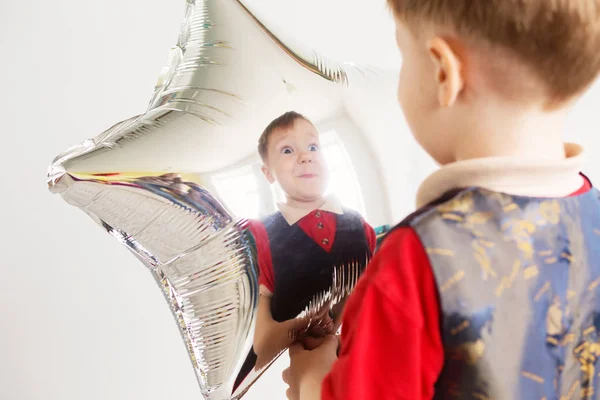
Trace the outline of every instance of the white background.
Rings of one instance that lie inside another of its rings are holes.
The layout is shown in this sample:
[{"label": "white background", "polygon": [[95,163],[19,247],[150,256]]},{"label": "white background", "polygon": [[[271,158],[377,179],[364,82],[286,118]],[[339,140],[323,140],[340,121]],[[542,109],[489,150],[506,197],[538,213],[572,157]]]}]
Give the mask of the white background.
[{"label": "white background", "polygon": [[[119,121],[144,111],[170,47],[175,43],[184,7],[184,1],[107,0],[94,2],[86,0],[3,0],[0,4],[0,76],[1,80],[0,203],[1,230],[0,252],[0,399],[51,400],[200,399],[197,383],[173,319],[151,276],[138,261],[83,213],[46,191],[45,170],[55,155],[70,146],[99,133]],[[253,0],[253,4],[295,36],[335,58],[365,62],[384,67],[397,67],[400,61],[394,45],[393,26],[382,0]],[[375,153],[386,161],[388,194],[399,215],[411,209],[416,185],[433,165],[415,146],[403,124],[389,123],[373,115],[398,112],[397,107],[381,106],[375,97],[355,100],[348,105],[362,122],[358,124],[372,143]],[[568,139],[585,143],[590,154],[589,176],[600,178],[598,127],[599,91],[596,87],[581,103],[572,118]],[[287,360],[285,355],[251,390],[246,399],[283,399],[285,390],[279,375]]]}]

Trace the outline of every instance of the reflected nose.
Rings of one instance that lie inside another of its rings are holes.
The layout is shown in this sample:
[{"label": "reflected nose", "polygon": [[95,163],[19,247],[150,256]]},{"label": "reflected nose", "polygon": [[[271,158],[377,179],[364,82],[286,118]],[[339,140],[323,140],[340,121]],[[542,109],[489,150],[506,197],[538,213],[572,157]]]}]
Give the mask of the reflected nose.
[{"label": "reflected nose", "polygon": [[313,162],[313,156],[312,152],[304,151],[306,152],[302,152],[299,157],[299,162],[302,163],[309,163]]}]

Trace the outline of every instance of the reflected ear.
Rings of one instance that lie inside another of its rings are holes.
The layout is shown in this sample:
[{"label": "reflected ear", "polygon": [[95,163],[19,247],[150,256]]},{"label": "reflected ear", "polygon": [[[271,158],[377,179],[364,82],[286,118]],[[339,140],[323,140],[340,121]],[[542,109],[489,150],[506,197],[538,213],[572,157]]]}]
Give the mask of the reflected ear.
[{"label": "reflected ear", "polygon": [[429,42],[428,49],[435,68],[435,74],[434,78],[438,88],[438,96],[439,102],[442,107],[449,107],[453,106],[458,96],[464,87],[464,81],[461,70],[462,66],[459,57],[446,40],[437,36]]},{"label": "reflected ear", "polygon": [[270,184],[272,184],[276,181],[275,180],[269,168],[265,165],[264,164],[261,168],[261,170],[267,180]]}]

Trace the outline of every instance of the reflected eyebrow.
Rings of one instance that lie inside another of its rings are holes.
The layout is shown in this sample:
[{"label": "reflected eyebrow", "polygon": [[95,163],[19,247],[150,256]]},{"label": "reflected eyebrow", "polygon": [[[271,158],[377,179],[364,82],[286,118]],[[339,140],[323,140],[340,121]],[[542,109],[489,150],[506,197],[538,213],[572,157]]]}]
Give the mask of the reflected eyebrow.
[{"label": "reflected eyebrow", "polygon": [[319,135],[311,132],[309,132],[309,136],[311,140],[313,140],[318,143],[320,139]]},{"label": "reflected eyebrow", "polygon": [[285,142],[288,138],[289,137],[285,136],[284,137],[273,143],[274,147],[278,147],[283,143],[281,142]]},{"label": "reflected eyebrow", "polygon": [[282,136],[281,134],[276,136],[280,136],[279,139],[279,140],[272,142],[273,144],[273,146],[277,147],[280,143],[287,139],[288,139],[289,135],[283,134]]}]

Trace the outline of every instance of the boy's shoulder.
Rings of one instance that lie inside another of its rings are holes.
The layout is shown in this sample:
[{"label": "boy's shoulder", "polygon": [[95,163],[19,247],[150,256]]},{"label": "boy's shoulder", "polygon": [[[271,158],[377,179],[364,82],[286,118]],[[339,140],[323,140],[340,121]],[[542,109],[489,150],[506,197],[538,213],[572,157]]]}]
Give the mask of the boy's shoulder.
[{"label": "boy's shoulder", "polygon": [[409,215],[394,228],[392,230],[402,227],[408,227],[416,225],[430,215],[436,212],[440,207],[445,208],[452,207],[453,203],[455,205],[463,199],[470,196],[473,191],[478,189],[472,188],[463,188],[461,189],[454,189],[447,192],[435,200],[418,209]]},{"label": "boy's shoulder", "polygon": [[362,219],[362,215],[357,211],[353,209],[345,207],[346,206],[341,206],[342,214],[340,215],[344,215]]},{"label": "boy's shoulder", "polygon": [[263,225],[264,227],[268,227],[281,222],[285,221],[285,219],[282,214],[281,211],[276,211],[272,213],[262,217],[260,219],[256,220],[255,219],[255,223]]},{"label": "boy's shoulder", "polygon": [[281,215],[281,210],[280,212],[279,210],[272,213],[259,218],[257,221],[264,222],[265,221],[274,219]]},{"label": "boy's shoulder", "polygon": [[244,226],[252,231],[263,231],[268,228],[272,226],[281,220],[283,220],[283,216],[282,216],[280,211],[276,211],[275,213],[269,214],[265,216],[252,219],[248,219],[244,221]]},{"label": "boy's shoulder", "polygon": [[[490,214],[499,214],[523,207],[531,201],[536,202],[541,206],[550,206],[544,202],[557,200],[552,198],[539,198],[505,194],[478,187],[468,187],[470,188],[455,189],[447,192],[437,199],[418,209],[407,217],[388,232],[384,240],[393,232],[400,229],[408,229],[415,230],[418,236],[419,230],[435,225],[435,229],[439,229],[440,225],[434,221],[450,223],[453,227],[453,222],[469,222],[479,224],[492,219],[489,218]],[[600,210],[600,191],[590,185],[586,189],[563,198],[567,199],[575,197],[579,194],[586,194],[589,201],[585,201],[580,205],[595,214]]]},{"label": "boy's shoulder", "polygon": [[419,208],[389,230],[386,233],[378,242],[378,249],[384,242],[397,240],[405,235],[399,235],[397,231],[408,230],[413,231],[420,226],[424,225],[433,215],[440,215],[440,211],[450,213],[454,210],[465,210],[472,202],[473,194],[482,189],[472,188],[453,189],[447,192],[433,201]]}]

